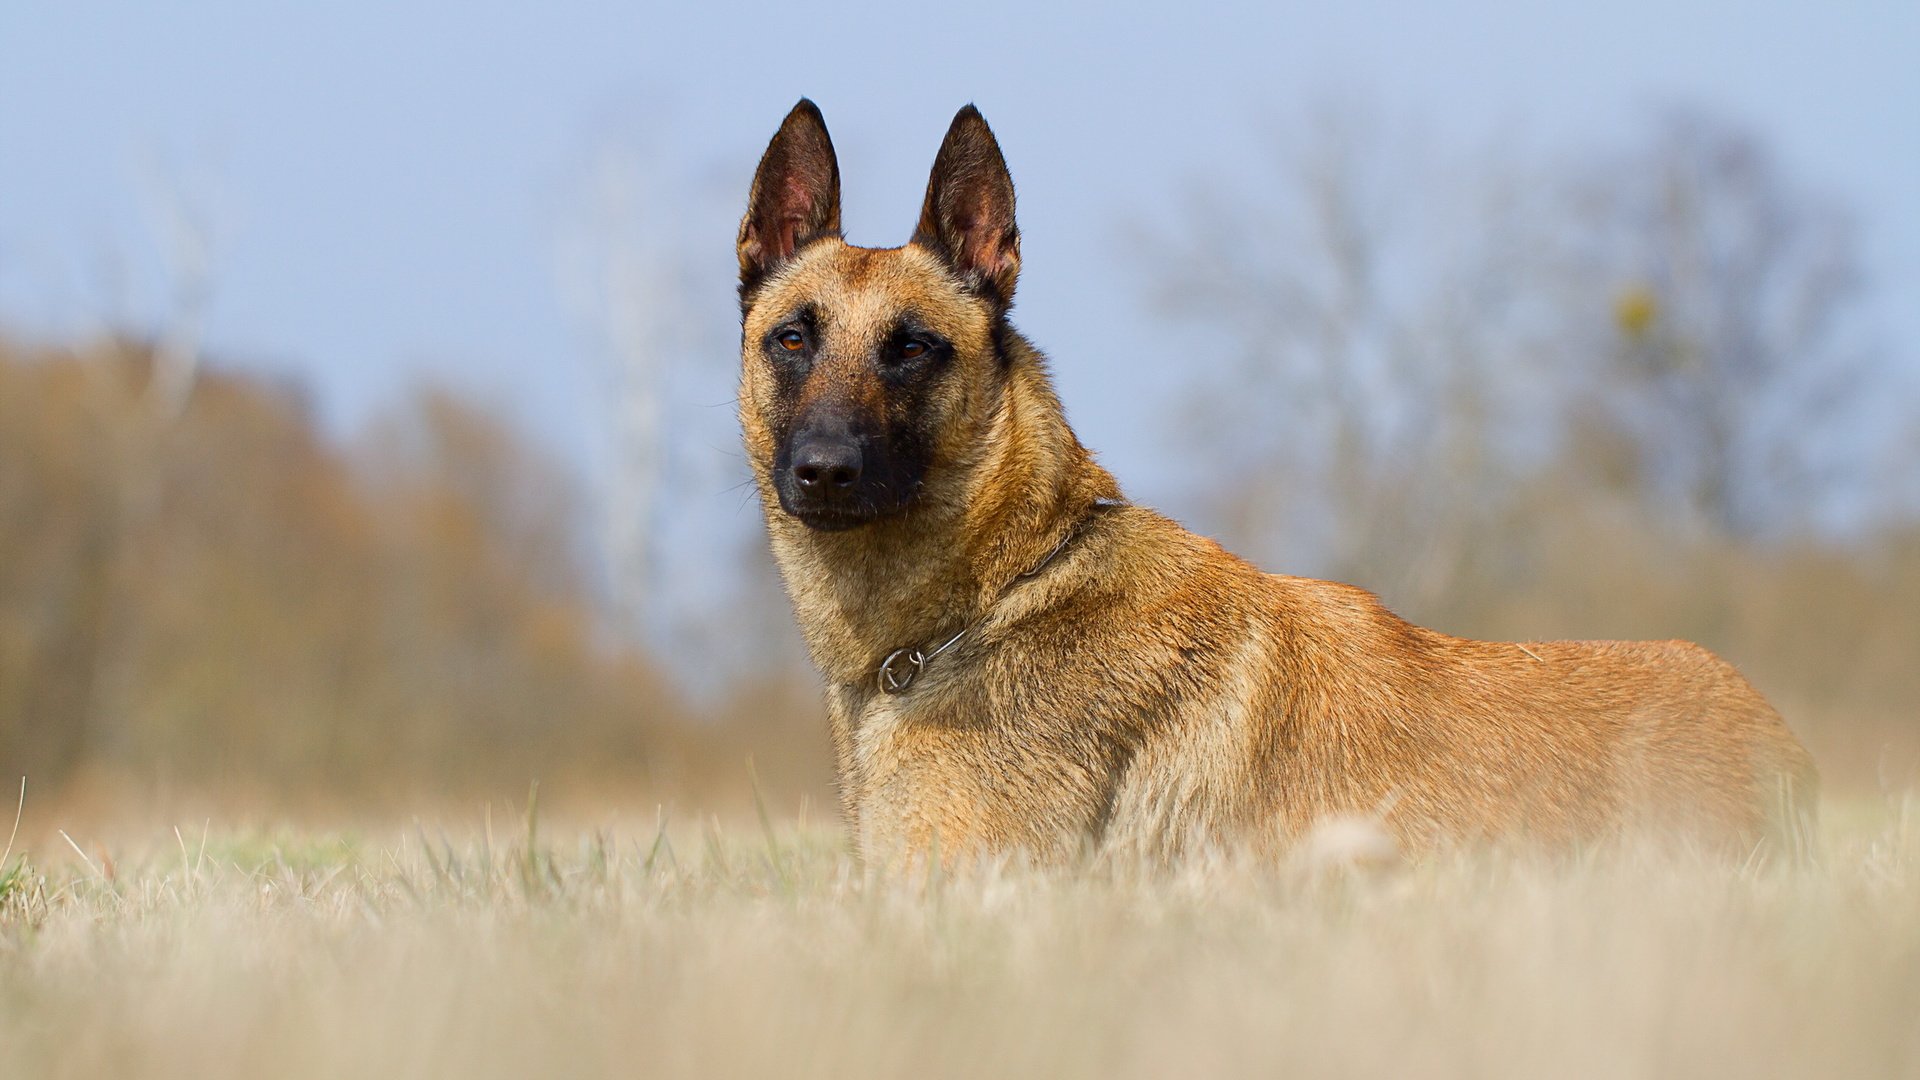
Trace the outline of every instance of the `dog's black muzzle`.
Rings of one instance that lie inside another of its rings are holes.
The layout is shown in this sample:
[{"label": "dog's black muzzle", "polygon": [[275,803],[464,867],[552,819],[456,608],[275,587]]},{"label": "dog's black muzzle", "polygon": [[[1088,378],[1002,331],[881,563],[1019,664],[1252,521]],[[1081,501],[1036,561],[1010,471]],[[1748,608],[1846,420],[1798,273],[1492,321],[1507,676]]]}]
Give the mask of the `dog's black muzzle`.
[{"label": "dog's black muzzle", "polygon": [[893,444],[838,410],[823,410],[802,418],[776,452],[773,476],[781,508],[810,528],[826,531],[850,529],[905,510],[917,493],[923,468],[918,455]]},{"label": "dog's black muzzle", "polygon": [[849,433],[807,433],[793,440],[785,463],[779,470],[777,488],[782,508],[812,528],[830,530],[853,528],[878,515],[862,484],[867,462],[860,440]]}]

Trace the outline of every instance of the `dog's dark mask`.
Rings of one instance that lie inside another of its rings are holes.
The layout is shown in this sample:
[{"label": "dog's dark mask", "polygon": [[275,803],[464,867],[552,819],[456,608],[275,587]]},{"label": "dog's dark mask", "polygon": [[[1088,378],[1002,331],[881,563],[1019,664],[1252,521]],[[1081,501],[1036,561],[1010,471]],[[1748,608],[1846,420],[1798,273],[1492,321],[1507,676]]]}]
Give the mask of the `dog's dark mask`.
[{"label": "dog's dark mask", "polygon": [[926,430],[926,398],[941,378],[951,358],[951,345],[938,335],[905,317],[877,336],[840,328],[811,306],[774,326],[762,343],[763,359],[773,370],[775,449],[771,473],[781,508],[812,528],[838,531],[907,510],[917,494],[932,457],[932,432]]}]

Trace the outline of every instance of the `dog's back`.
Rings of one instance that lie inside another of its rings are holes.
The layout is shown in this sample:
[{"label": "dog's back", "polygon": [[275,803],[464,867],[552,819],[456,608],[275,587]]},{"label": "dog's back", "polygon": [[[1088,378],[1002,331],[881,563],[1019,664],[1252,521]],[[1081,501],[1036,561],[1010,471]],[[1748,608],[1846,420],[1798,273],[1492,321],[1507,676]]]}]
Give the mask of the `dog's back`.
[{"label": "dog's back", "polygon": [[1376,811],[1415,844],[1512,836],[1533,838],[1557,846],[1622,831],[1686,836],[1745,850],[1809,807],[1814,787],[1812,764],[1777,714],[1732,667],[1691,642],[1564,641],[1517,644],[1465,640],[1407,624],[1359,589],[1283,577],[1268,582],[1275,628],[1286,627],[1287,643],[1275,652],[1268,675],[1289,688],[1283,722],[1307,753],[1268,758],[1272,790],[1305,792],[1308,804],[1290,806],[1282,818],[1297,824],[1331,810]]},{"label": "dog's back", "polygon": [[[1098,697],[1116,691],[1136,708],[1101,717],[1115,751],[1100,765],[1119,774],[1099,816],[1100,843],[1110,850],[1164,855],[1186,843],[1249,836],[1286,845],[1329,816],[1376,816],[1411,848],[1516,836],[1556,847],[1625,832],[1655,831],[1746,851],[1810,814],[1817,783],[1810,760],[1778,715],[1737,672],[1706,650],[1686,642],[1584,642],[1494,643],[1459,639],[1405,622],[1364,591],[1336,583],[1266,574],[1149,510],[1115,511],[1049,585],[1061,595],[1099,596],[1096,604],[1062,604],[1029,615],[1006,643],[1031,659],[1017,677]],[[1042,699],[1031,704],[1065,711],[1067,705]]]}]

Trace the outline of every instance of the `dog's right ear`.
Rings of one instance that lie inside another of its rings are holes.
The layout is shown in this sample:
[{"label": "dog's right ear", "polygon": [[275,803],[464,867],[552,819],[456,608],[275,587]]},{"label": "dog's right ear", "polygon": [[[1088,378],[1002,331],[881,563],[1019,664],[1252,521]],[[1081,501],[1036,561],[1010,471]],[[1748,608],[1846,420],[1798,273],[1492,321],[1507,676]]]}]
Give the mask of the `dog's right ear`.
[{"label": "dog's right ear", "polygon": [[737,241],[743,296],[812,238],[840,231],[839,174],[834,150],[820,110],[804,97],[791,110],[770,143],[758,167]]}]

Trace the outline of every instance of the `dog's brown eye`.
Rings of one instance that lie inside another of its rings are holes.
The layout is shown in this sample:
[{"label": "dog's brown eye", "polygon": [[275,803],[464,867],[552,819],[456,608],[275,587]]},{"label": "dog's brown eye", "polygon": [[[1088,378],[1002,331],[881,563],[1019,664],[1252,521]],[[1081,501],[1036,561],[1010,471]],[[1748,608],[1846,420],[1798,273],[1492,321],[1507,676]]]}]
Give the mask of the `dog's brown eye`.
[{"label": "dog's brown eye", "polygon": [[786,351],[793,352],[802,350],[805,345],[805,339],[803,334],[796,330],[787,330],[777,336],[776,341]]},{"label": "dog's brown eye", "polygon": [[924,343],[917,341],[909,340],[900,346],[899,355],[902,359],[914,359],[925,355],[928,350]]}]

